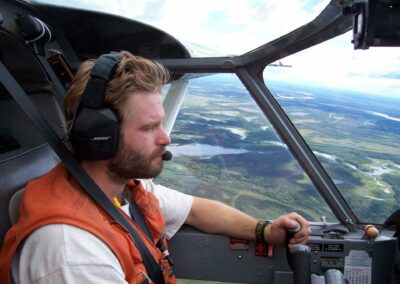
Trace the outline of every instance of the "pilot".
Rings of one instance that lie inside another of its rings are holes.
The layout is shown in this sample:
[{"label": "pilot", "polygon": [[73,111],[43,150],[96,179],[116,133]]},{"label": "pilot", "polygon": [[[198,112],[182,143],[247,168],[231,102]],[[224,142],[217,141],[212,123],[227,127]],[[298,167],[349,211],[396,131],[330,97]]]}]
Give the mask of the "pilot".
[{"label": "pilot", "polygon": [[[237,238],[267,242],[279,246],[285,246],[286,229],[292,229],[300,224],[301,228],[290,240],[290,245],[305,243],[310,235],[309,223],[296,212],[284,215],[271,222],[257,219],[217,201],[191,196],[154,183],[150,180],[158,176],[163,168],[163,158],[171,139],[162,127],[164,112],[160,96],[161,86],[169,80],[168,71],[161,65],[124,51],[101,56],[98,60],[89,60],[83,63],[78,70],[65,99],[65,114],[71,128],[71,141],[74,153],[83,168],[107,197],[131,217],[131,208],[136,207],[144,221],[146,228],[139,228],[137,220],[129,219],[156,263],[160,264],[164,283],[176,283],[167,258],[163,237],[171,238],[184,223],[206,232],[225,235]],[[150,277],[142,260],[141,253],[126,231],[90,199],[61,162],[41,178],[28,182],[20,205],[18,222],[7,232],[0,256],[0,283],[109,283],[147,283],[158,282]],[[106,128],[111,128],[111,134],[96,134],[88,141],[84,136],[88,133],[99,131]]]}]

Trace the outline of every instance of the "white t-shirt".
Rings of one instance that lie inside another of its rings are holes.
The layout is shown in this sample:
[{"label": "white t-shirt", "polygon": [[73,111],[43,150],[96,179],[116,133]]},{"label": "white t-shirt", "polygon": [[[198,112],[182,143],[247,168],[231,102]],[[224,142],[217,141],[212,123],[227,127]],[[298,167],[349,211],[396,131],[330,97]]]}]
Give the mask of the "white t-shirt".
[{"label": "white t-shirt", "polygon": [[[126,283],[124,274],[117,258],[105,243],[97,237],[86,231],[76,227],[64,224],[52,224],[41,227],[30,234],[15,254],[12,265],[12,277],[15,283],[51,284],[56,283],[101,283],[107,284],[120,283]],[[179,229],[185,221],[192,205],[192,196],[155,184],[149,180],[142,180],[144,188],[158,197],[160,208],[166,219],[165,235],[170,239]],[[129,205],[125,205],[122,209],[129,214]]]}]

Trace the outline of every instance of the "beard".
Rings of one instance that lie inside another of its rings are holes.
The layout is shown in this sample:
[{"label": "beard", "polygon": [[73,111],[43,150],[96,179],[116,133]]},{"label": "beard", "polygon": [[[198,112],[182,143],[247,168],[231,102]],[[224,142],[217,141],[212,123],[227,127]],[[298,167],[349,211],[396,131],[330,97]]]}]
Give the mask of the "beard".
[{"label": "beard", "polygon": [[156,166],[152,165],[153,160],[158,157],[161,157],[165,151],[165,148],[163,147],[155,151],[151,155],[146,155],[138,151],[133,150],[125,143],[121,141],[118,150],[116,154],[110,161],[108,165],[108,173],[111,179],[119,183],[125,184],[129,179],[148,179],[157,177],[161,172],[163,168],[163,163],[161,158],[160,161]]}]

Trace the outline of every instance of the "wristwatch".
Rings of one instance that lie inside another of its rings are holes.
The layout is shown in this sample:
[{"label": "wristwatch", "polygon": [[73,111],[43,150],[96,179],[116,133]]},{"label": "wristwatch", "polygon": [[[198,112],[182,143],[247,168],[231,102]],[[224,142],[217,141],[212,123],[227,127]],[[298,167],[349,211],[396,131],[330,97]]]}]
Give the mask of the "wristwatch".
[{"label": "wristwatch", "polygon": [[259,220],[259,222],[257,223],[255,231],[256,239],[258,242],[262,242],[267,243],[267,242],[264,237],[264,230],[268,225],[272,223],[272,221],[266,220]]}]

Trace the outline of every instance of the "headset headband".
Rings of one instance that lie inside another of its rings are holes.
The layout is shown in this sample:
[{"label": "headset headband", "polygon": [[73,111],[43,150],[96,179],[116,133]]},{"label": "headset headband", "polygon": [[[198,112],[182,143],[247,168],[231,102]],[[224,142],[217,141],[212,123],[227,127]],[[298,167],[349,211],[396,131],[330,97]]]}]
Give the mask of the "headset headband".
[{"label": "headset headband", "polygon": [[86,107],[95,108],[100,108],[103,104],[105,96],[106,86],[109,80],[111,80],[119,63],[121,58],[119,53],[115,52],[110,53],[101,55],[97,60],[90,74],[91,79],[89,80],[87,85],[83,93],[82,100],[82,106]]}]

